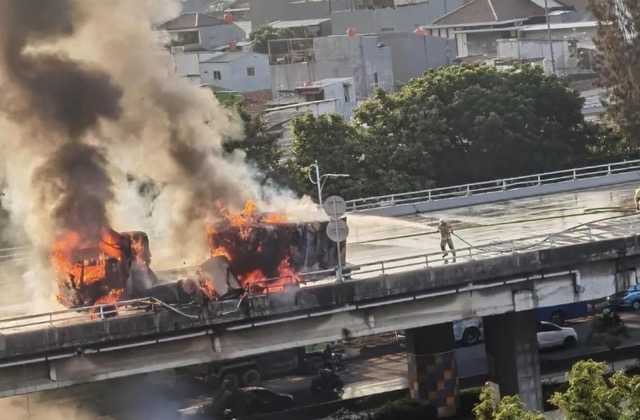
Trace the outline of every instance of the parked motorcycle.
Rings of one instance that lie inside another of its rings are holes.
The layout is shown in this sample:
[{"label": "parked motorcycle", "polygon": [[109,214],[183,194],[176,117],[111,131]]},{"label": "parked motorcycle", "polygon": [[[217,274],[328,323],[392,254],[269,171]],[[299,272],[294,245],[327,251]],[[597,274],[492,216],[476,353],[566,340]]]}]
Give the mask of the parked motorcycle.
[{"label": "parked motorcycle", "polygon": [[333,352],[331,356],[331,359],[334,371],[337,372],[350,373],[350,368],[349,366],[344,360],[343,354],[340,352]]},{"label": "parked motorcycle", "polygon": [[335,373],[328,369],[322,369],[319,373],[319,375],[312,380],[311,386],[311,390],[313,393],[332,392],[342,395],[344,391],[343,390],[344,384],[339,375]]}]

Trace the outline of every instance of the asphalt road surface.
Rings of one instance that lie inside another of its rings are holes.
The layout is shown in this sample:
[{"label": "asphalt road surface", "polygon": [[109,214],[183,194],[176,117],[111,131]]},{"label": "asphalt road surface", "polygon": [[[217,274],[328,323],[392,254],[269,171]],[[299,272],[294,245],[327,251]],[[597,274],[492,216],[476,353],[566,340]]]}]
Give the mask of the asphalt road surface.
[{"label": "asphalt road surface", "polygon": [[[351,398],[394,390],[408,387],[406,354],[402,352],[387,354],[367,359],[350,362],[351,373],[341,375],[345,383],[345,392],[342,398]],[[586,338],[590,330],[591,317],[586,318],[572,321],[568,326],[573,327],[578,334],[579,343],[574,349],[551,349],[540,352],[540,359],[560,360],[589,354],[598,351],[607,350],[603,345],[587,346]],[[486,374],[486,355],[484,342],[474,346],[457,348],[456,353],[459,377],[468,377]],[[307,404],[318,400],[309,391],[311,378],[302,376],[292,376],[264,382],[263,386],[278,392],[292,394],[299,404]],[[624,341],[622,345],[636,345],[640,343],[640,315],[632,312],[620,313],[628,328],[631,338]]]},{"label": "asphalt road surface", "polygon": [[[92,383],[18,397],[0,399],[0,412],[13,420],[43,420],[56,419],[93,420],[98,419],[139,420],[143,418],[158,420],[173,420],[177,410],[206,400],[208,396],[191,391],[182,383],[174,380],[171,373],[161,373]],[[379,355],[347,360],[352,372],[341,375],[345,383],[343,399],[369,395],[408,387],[406,354],[396,346],[395,353],[378,350],[393,339],[388,339],[369,341],[368,350]],[[311,378],[307,376],[291,376],[263,382],[263,386],[275,391],[293,395],[298,405],[303,405],[338,399],[335,395],[315,396],[309,391]],[[486,359],[484,343],[469,347],[459,347],[456,352],[460,377],[476,376],[486,372]],[[540,358],[563,359],[605,349],[602,347],[587,347],[585,341],[589,328],[590,318],[585,318],[572,324],[580,336],[577,348],[545,351],[540,354]],[[640,345],[640,314],[630,312],[621,314],[630,331],[631,339],[625,341],[623,345]],[[368,340],[362,340],[363,346]]]}]

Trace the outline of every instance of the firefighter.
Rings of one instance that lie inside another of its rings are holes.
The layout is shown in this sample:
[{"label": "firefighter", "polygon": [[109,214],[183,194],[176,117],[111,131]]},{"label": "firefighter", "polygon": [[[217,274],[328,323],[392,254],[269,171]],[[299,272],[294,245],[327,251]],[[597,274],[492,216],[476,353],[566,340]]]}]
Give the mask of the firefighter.
[{"label": "firefighter", "polygon": [[446,248],[447,244],[452,253],[454,262],[455,262],[456,255],[451,237],[451,235],[453,232],[451,226],[442,219],[440,219],[438,229],[440,233],[441,237],[440,248],[444,252],[443,257],[445,260],[448,255]]},{"label": "firefighter", "polygon": [[635,190],[635,196],[636,210],[639,211],[640,211],[640,188],[639,188]]}]

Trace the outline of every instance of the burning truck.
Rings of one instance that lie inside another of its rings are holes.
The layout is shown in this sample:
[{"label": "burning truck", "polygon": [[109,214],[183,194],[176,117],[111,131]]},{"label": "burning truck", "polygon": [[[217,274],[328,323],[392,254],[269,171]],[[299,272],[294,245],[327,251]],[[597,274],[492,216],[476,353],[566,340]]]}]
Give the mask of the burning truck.
[{"label": "burning truck", "polygon": [[[103,229],[98,243],[92,246],[80,246],[78,235],[68,234],[55,244],[54,259],[58,275],[58,301],[70,309],[144,297],[154,297],[168,304],[174,304],[238,298],[246,292],[255,294],[279,292],[286,284],[300,282],[301,274],[321,271],[334,270],[338,264],[338,245],[329,239],[326,233],[327,222],[290,223],[283,215],[258,212],[254,203],[249,201],[241,213],[224,212],[224,221],[206,226],[206,235],[211,257],[197,268],[192,275],[174,282],[162,282],[151,269],[151,255],[148,236],[142,232],[119,233],[111,229]],[[345,261],[346,242],[341,244],[341,261]]]}]

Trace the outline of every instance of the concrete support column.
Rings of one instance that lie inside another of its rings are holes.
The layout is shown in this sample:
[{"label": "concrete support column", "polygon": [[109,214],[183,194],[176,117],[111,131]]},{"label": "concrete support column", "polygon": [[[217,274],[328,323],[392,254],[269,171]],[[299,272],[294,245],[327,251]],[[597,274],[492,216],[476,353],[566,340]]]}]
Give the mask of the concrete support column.
[{"label": "concrete support column", "polygon": [[412,398],[423,403],[431,405],[438,409],[439,418],[454,416],[457,412],[459,388],[455,352],[455,344],[452,323],[447,323],[407,330],[406,335],[409,382],[410,393]]},{"label": "concrete support column", "polygon": [[510,395],[519,395],[524,404],[531,410],[542,411],[543,407],[539,357],[536,332],[537,323],[533,309],[528,311],[515,312],[492,316],[484,317],[484,329],[489,378],[498,384],[501,396]]}]

